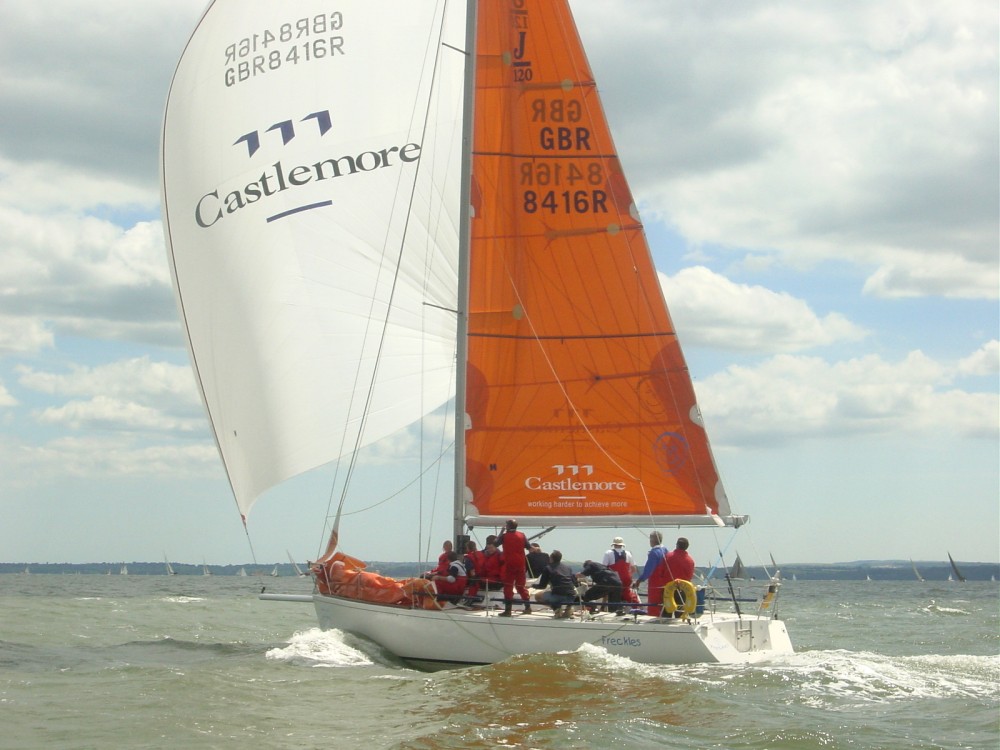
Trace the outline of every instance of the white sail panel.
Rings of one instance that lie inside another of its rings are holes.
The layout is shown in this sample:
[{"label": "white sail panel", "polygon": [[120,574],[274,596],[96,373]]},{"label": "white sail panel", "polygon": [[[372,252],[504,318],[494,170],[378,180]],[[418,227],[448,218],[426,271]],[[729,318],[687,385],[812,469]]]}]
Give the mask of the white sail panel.
[{"label": "white sail panel", "polygon": [[167,104],[162,141],[163,204],[169,256],[194,368],[241,513],[269,486],[391,434],[450,398],[454,361],[460,153],[464,16],[458,4],[445,20],[438,2],[315,1],[284,3],[217,0],[208,8],[177,68]]}]

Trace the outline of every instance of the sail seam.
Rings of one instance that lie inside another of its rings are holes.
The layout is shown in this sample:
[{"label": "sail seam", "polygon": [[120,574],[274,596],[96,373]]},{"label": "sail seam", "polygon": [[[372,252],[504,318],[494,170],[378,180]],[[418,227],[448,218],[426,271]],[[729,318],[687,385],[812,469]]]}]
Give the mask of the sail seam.
[{"label": "sail seam", "polygon": [[543,335],[525,336],[521,335],[471,332],[467,335],[471,338],[488,338],[533,341],[552,340],[607,340],[637,338],[676,337],[676,332],[663,332],[616,334],[554,335]]},{"label": "sail seam", "polygon": [[[565,154],[551,153],[540,154],[532,152],[488,151],[477,151],[472,152],[474,156],[489,156],[504,157],[522,159],[544,160],[548,161],[553,160],[568,160],[579,159],[579,154]],[[588,158],[596,160],[601,159],[618,159],[617,154],[612,153],[610,154],[588,154]]]}]

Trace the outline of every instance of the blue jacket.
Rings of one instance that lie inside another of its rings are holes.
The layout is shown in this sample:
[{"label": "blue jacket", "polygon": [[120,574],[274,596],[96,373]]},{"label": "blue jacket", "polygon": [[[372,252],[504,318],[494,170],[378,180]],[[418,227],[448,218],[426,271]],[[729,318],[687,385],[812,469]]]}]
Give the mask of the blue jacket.
[{"label": "blue jacket", "polygon": [[650,549],[644,568],[641,574],[635,582],[640,583],[647,580],[665,558],[668,551],[666,547],[659,545]]}]

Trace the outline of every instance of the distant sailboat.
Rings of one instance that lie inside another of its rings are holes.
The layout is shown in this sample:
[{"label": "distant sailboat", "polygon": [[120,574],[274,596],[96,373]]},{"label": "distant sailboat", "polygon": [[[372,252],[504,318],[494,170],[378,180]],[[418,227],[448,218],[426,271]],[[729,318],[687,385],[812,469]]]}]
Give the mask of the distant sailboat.
[{"label": "distant sailboat", "polygon": [[277,577],[279,576],[278,567],[279,566],[275,565],[270,574],[271,577]]},{"label": "distant sailboat", "polygon": [[297,564],[293,558],[290,552],[286,550],[289,561],[298,577],[306,577],[308,574],[303,571]]},{"label": "distant sailboat", "polygon": [[176,575],[176,573],[168,559],[165,554],[164,558],[165,562],[166,575],[171,576]]},{"label": "distant sailboat", "polygon": [[916,568],[915,563],[911,560],[911,565],[914,573],[918,581],[924,582],[925,580]]},{"label": "distant sailboat", "polygon": [[743,580],[746,576],[745,567],[738,553],[734,564],[729,574],[730,579],[735,580]]},{"label": "distant sailboat", "polygon": [[123,563],[120,569],[120,575],[128,575],[128,570],[127,565]]},{"label": "distant sailboat", "polygon": [[781,580],[781,571],[772,554],[769,553],[770,558],[774,571],[771,577],[775,581]]},{"label": "distant sailboat", "polygon": [[203,562],[203,569],[202,575],[207,577],[211,575],[211,573],[208,566],[207,567],[207,563]]},{"label": "distant sailboat", "polygon": [[245,567],[240,567],[240,568],[237,574],[240,577],[247,577],[247,573],[245,569]]},{"label": "distant sailboat", "polygon": [[28,566],[25,566],[23,573],[25,575],[30,575],[30,571]]},{"label": "distant sailboat", "polygon": [[[954,576],[955,580],[962,582],[966,582],[966,578],[961,572],[949,552],[947,553],[948,557]],[[951,576],[948,578],[951,579]]]}]

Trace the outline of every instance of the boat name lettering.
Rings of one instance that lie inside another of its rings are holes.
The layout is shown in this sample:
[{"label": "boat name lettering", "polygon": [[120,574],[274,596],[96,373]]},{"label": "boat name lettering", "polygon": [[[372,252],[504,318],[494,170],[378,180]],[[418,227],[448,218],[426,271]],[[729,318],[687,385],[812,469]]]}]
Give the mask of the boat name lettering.
[{"label": "boat name lettering", "polygon": [[579,184],[594,186],[604,185],[605,179],[603,165],[598,161],[585,162],[549,160],[540,159],[522,162],[520,166],[520,184],[524,186],[560,186],[566,184],[573,187]]},{"label": "boat name lettering", "polygon": [[284,65],[294,65],[344,54],[344,37],[339,35],[326,35],[343,28],[343,13],[333,12],[300,18],[254,33],[228,45],[224,52],[224,79],[226,87],[230,87],[271,71],[276,71]]},{"label": "boat name lettering", "polygon": [[374,151],[366,151],[353,156],[347,155],[329,158],[310,165],[297,165],[288,169],[278,160],[256,180],[220,196],[220,189],[213,190],[201,196],[194,208],[194,219],[201,228],[209,228],[225,216],[230,215],[262,199],[290,189],[329,179],[343,177],[418,161],[421,145],[414,143],[408,143],[402,146],[394,146]]},{"label": "boat name lettering", "polygon": [[639,638],[627,636],[602,636],[600,640],[602,646],[609,646],[632,647],[636,648],[641,646],[641,639]]},{"label": "boat name lettering", "polygon": [[526,190],[523,194],[523,208],[525,212],[530,214],[546,212],[550,214],[562,213],[567,214],[602,213],[608,213],[608,194],[605,190],[593,189],[595,190],[553,191],[537,192],[533,190]]},{"label": "boat name lettering", "polygon": [[571,491],[624,491],[627,483],[619,481],[581,481],[570,478],[566,478],[555,481],[548,481],[536,476],[525,478],[525,488],[535,491],[542,490]]}]

